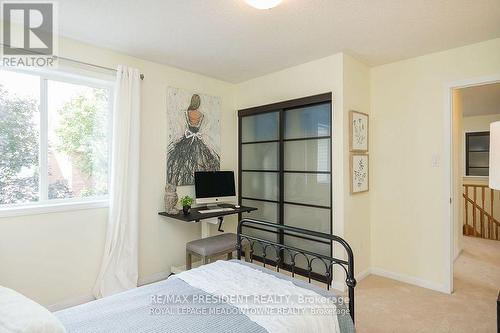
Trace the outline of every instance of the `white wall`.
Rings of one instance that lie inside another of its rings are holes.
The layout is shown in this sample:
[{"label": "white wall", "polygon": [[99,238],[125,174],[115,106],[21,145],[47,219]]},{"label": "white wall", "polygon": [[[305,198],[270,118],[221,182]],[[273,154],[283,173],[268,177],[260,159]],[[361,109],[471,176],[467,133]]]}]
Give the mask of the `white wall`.
[{"label": "white wall", "polygon": [[[500,38],[489,41],[376,67],[371,70],[372,152],[376,157],[372,161],[371,229],[372,233],[372,266],[410,278],[418,283],[438,289],[445,289],[448,282],[447,268],[449,259],[446,255],[446,241],[449,224],[446,201],[449,197],[444,185],[450,171],[445,169],[445,119],[444,115],[445,99],[445,85],[462,80],[500,74]],[[432,155],[440,157],[440,167],[431,167]]]},{"label": "white wall", "polygon": [[495,114],[487,115],[475,116],[467,117],[463,117],[463,132],[482,131],[489,131],[491,122],[500,121],[500,107],[499,109],[499,113]]},{"label": "white wall", "polygon": [[[345,180],[344,185],[345,208],[344,221],[344,236],[349,242],[355,254],[355,259],[356,275],[360,274],[364,275],[371,265],[371,229],[369,204],[371,199],[371,191],[357,194],[350,194],[350,170],[349,135],[349,111],[354,110],[370,114],[370,68],[348,55],[344,55],[343,89],[344,95],[344,124],[343,128],[344,142],[344,168],[343,176]],[[377,157],[371,148],[372,141],[370,138],[369,158],[371,164]]]},{"label": "white wall", "polygon": [[[166,173],[167,126],[166,111],[166,91],[168,86],[190,89],[203,93],[222,97],[221,130],[221,168],[236,170],[237,139],[236,116],[234,109],[234,86],[225,82],[120,54],[73,41],[65,39],[60,42],[60,56],[67,57],[103,66],[115,68],[119,64],[126,64],[140,69],[146,75],[142,85],[141,125],[140,219],[139,278],[143,279],[157,273],[168,273],[172,264],[183,264],[185,243],[200,236],[200,224],[188,224],[166,219],[156,214],[163,209],[163,195]],[[18,290],[46,306],[72,298],[89,295],[99,268],[104,242],[107,209],[96,209],[9,218],[0,218],[0,284]],[[193,192],[192,188],[179,188],[179,195]]]}]

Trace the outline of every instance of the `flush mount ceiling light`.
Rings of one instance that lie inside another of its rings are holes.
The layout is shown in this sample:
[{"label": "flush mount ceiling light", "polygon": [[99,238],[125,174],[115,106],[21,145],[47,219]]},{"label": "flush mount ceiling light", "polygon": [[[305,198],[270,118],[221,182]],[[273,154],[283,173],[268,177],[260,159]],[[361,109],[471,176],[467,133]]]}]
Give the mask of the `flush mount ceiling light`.
[{"label": "flush mount ceiling light", "polygon": [[281,0],[245,0],[246,3],[255,8],[260,9],[269,9],[275,7],[281,3],[283,1]]}]

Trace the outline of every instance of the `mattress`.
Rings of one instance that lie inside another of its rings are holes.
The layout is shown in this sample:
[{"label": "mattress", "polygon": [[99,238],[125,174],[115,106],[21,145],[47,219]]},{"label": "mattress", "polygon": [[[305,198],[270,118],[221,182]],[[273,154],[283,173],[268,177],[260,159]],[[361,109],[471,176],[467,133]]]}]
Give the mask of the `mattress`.
[{"label": "mattress", "polygon": [[[135,289],[54,313],[64,325],[68,333],[105,333],[118,332],[123,333],[198,332],[202,333],[225,332],[248,332],[263,333],[268,331],[237,309],[231,303],[214,297],[209,293],[194,287],[179,278],[169,278],[169,279]],[[338,297],[324,289],[253,264],[236,260],[230,262],[240,265],[245,265],[283,280],[292,282],[295,286],[312,291],[324,297],[333,298]],[[341,302],[337,304],[337,319],[341,333],[348,333],[355,332],[354,326],[350,317],[347,313],[347,306]],[[159,306],[158,299],[159,295],[163,296],[168,295],[169,302],[164,302]],[[211,301],[202,303],[194,301],[194,297],[198,299],[202,298]]]}]

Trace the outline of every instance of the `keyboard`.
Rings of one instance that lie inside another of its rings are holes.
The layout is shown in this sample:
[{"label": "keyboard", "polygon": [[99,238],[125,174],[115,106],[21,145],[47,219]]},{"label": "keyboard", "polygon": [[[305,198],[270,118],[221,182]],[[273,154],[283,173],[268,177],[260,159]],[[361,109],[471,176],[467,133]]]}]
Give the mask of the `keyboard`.
[{"label": "keyboard", "polygon": [[227,212],[234,211],[234,209],[232,208],[216,208],[218,209],[214,209],[200,210],[199,213],[204,214],[214,213],[223,212]]}]

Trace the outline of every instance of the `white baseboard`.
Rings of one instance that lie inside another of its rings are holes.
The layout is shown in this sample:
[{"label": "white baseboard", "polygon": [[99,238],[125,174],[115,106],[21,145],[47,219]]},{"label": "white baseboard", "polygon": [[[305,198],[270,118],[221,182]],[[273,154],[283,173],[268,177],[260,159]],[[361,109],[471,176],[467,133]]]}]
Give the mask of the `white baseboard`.
[{"label": "white baseboard", "polygon": [[369,268],[365,270],[357,274],[356,273],[355,279],[356,277],[357,282],[359,282],[370,275],[371,273],[371,268]]},{"label": "white baseboard", "polygon": [[389,271],[375,267],[370,268],[370,273],[376,275],[406,283],[444,293],[449,294],[449,292],[445,285],[418,278],[408,275]]},{"label": "white baseboard", "polygon": [[463,251],[463,249],[460,249],[455,255],[454,259],[452,260],[455,262],[461,254]]},{"label": "white baseboard", "polygon": [[[334,281],[332,284],[332,288],[336,290],[341,292],[345,292],[347,288],[345,282],[341,281]],[[358,282],[370,275],[371,271],[371,269],[369,268],[355,275],[356,281]]]},{"label": "white baseboard", "polygon": [[47,309],[52,312],[54,312],[62,310],[79,305],[90,302],[95,300],[94,296],[92,295],[84,295],[82,296],[81,296],[70,299],[47,306]]}]

